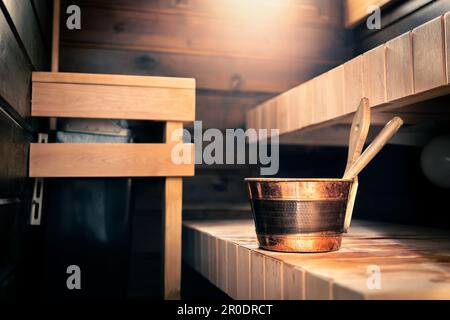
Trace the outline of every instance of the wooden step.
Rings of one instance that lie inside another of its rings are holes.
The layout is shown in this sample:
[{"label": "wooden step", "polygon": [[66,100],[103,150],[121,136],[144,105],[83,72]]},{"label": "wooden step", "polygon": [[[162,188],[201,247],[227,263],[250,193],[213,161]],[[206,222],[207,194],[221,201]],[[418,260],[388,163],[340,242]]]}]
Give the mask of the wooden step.
[{"label": "wooden step", "polygon": [[[388,112],[401,115],[408,112],[408,107],[414,104],[450,94],[450,84],[450,12],[426,23],[339,66],[332,70],[275,97],[248,111],[246,115],[247,128],[266,129],[279,129],[283,143],[283,136],[292,136],[291,133],[301,133],[308,129],[328,127],[346,122],[357,107],[362,97],[368,97],[374,114]],[[423,119],[422,115],[433,114],[427,108],[423,108],[418,119]],[[408,122],[414,123],[414,117],[407,116]],[[449,112],[445,110],[446,119],[450,118]]]}]

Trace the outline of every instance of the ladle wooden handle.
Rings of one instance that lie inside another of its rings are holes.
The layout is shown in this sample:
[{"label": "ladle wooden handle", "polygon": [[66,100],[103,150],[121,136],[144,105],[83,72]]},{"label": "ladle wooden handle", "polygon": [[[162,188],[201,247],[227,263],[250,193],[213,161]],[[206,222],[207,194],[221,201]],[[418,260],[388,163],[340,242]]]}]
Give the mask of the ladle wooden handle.
[{"label": "ladle wooden handle", "polygon": [[370,109],[369,100],[366,98],[362,98],[353,118],[353,120],[350,132],[349,143],[349,147],[347,161],[345,170],[344,174],[349,170],[352,165],[361,154],[367,137],[370,125]]},{"label": "ladle wooden handle", "polygon": [[376,137],[363,153],[344,174],[344,179],[352,179],[358,175],[365,167],[375,156],[400,128],[403,124],[403,120],[399,117],[395,117],[389,121],[379,134]]}]

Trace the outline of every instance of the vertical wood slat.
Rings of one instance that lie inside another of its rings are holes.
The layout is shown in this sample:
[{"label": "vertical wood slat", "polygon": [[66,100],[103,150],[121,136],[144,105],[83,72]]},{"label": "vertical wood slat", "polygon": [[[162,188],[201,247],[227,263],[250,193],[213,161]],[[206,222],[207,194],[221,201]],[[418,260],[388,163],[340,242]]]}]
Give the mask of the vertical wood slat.
[{"label": "vertical wood slat", "polygon": [[360,55],[351,60],[347,62],[343,65],[344,69],[344,110],[345,114],[350,113],[356,111],[361,99],[364,97],[363,82],[363,70],[362,55]]},{"label": "vertical wood slat", "polygon": [[217,240],[214,236],[210,235],[208,235],[208,239],[209,245],[208,244],[209,251],[208,256],[209,254],[209,268],[208,272],[209,276],[209,280],[215,285],[217,285],[218,281],[218,263],[217,258],[218,260],[217,253]]},{"label": "vertical wood slat", "polygon": [[250,259],[251,269],[250,273],[251,281],[251,289],[250,300],[265,300],[265,265],[264,261],[265,259],[264,255],[258,252],[252,250],[250,254]]},{"label": "vertical wood slat", "polygon": [[385,45],[381,45],[363,54],[363,80],[364,96],[369,99],[370,105],[377,105],[382,104],[386,102],[386,50]]},{"label": "vertical wood slat", "polygon": [[222,291],[227,292],[227,265],[228,267],[227,258],[227,241],[222,239],[218,239],[218,286]]},{"label": "vertical wood slat", "polygon": [[327,81],[326,74],[316,77],[313,81],[313,95],[314,93],[313,101],[311,106],[312,118],[312,123],[316,123],[328,120],[329,118],[327,105],[328,101],[327,96]]},{"label": "vertical wood slat", "polygon": [[209,266],[208,268],[209,260],[209,251],[208,236],[205,232],[201,232],[200,235],[200,245],[201,259],[200,272],[206,279],[210,280],[209,275]]},{"label": "vertical wood slat", "polygon": [[237,276],[239,271],[238,266],[238,260],[237,253],[238,245],[230,241],[227,245],[227,293],[231,298],[236,299],[237,297],[237,280],[238,282]]},{"label": "vertical wood slat", "polygon": [[416,28],[412,32],[413,54],[414,80],[414,92],[417,93],[421,92],[444,85],[445,81],[445,73],[444,42],[443,17],[438,17]]},{"label": "vertical wood slat", "polygon": [[[181,267],[181,242],[182,220],[182,177],[167,177],[165,180],[165,194],[164,203],[163,226],[163,269],[164,299],[180,299]],[[172,132],[183,128],[182,122],[167,122],[165,129],[165,138],[166,142],[170,141],[172,136]]]},{"label": "vertical wood slat", "polygon": [[250,269],[251,265],[250,258],[251,251],[243,246],[238,246],[238,267],[239,265],[237,280],[237,299],[242,300],[249,300],[251,296],[250,294],[251,292],[251,271]]},{"label": "vertical wood slat", "polygon": [[445,52],[446,78],[446,83],[450,85],[450,12],[449,12],[444,15],[444,30],[445,48]]},{"label": "vertical wood slat", "polygon": [[283,300],[283,263],[279,260],[266,256],[264,259],[264,274],[265,292],[264,297],[268,300]]},{"label": "vertical wood slat", "polygon": [[283,264],[283,299],[288,300],[304,300],[305,298],[304,289],[305,291],[304,275],[304,271],[287,264]]},{"label": "vertical wood slat", "polygon": [[412,47],[411,34],[412,33],[408,32],[386,43],[386,81],[387,101],[392,101],[414,93],[413,68]]},{"label": "vertical wood slat", "polygon": [[59,55],[60,33],[60,22],[61,0],[53,0],[53,14],[52,37],[52,41],[51,64],[51,72],[59,72]]},{"label": "vertical wood slat", "polygon": [[342,65],[327,72],[326,77],[327,108],[328,116],[330,118],[334,118],[343,114],[344,114],[344,69]]}]

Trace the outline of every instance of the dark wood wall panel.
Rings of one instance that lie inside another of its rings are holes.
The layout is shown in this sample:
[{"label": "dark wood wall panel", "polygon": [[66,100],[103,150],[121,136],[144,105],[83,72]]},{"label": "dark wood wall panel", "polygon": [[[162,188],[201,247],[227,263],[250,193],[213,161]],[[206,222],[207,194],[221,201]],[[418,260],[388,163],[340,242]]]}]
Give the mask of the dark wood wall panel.
[{"label": "dark wood wall panel", "polygon": [[6,9],[7,13],[11,19],[34,67],[37,70],[43,70],[47,68],[49,61],[48,57],[46,56],[46,52],[42,34],[38,22],[31,0],[23,0],[19,1],[15,0],[2,0],[3,4]]},{"label": "dark wood wall panel", "polygon": [[409,0],[405,1],[397,0],[394,4],[382,12],[382,21],[381,30],[368,30],[364,23],[353,30],[355,37],[353,41],[355,45],[355,54],[361,53],[369,50],[412,29],[445,13],[450,10],[450,0]]},{"label": "dark wood wall panel", "polygon": [[31,68],[23,52],[17,42],[2,12],[0,10],[0,71],[0,96],[22,117],[26,119],[30,114],[30,90],[31,86],[30,82],[31,76]]},{"label": "dark wood wall panel", "polygon": [[27,131],[22,129],[17,123],[0,108],[0,192],[0,198],[20,197],[22,194],[26,177],[28,173],[28,144],[31,139],[31,135]]},{"label": "dark wood wall panel", "polygon": [[32,0],[32,2],[41,31],[46,49],[50,48],[51,40],[52,15],[53,2],[52,0]]},{"label": "dark wood wall panel", "polygon": [[295,62],[280,60],[267,61],[256,58],[235,58],[231,57],[152,52],[137,50],[118,49],[91,47],[89,43],[79,47],[65,41],[61,50],[61,70],[71,72],[82,72],[128,74],[160,76],[195,77],[197,89],[250,92],[264,92],[275,93],[284,91],[332,67],[330,64],[312,64],[299,61]]},{"label": "dark wood wall panel", "polygon": [[231,19],[223,20],[219,18],[185,13],[174,14],[172,13],[136,10],[125,10],[113,8],[103,8],[82,5],[83,27],[75,33],[63,27],[62,41],[80,42],[88,43],[94,46],[106,44],[110,47],[132,49],[138,47],[149,51],[214,56],[253,58],[260,59],[289,60],[304,59],[311,63],[328,61],[332,63],[340,60],[346,52],[342,46],[342,29],[323,26],[297,25],[290,25],[285,22],[283,14],[270,16],[266,19]]}]

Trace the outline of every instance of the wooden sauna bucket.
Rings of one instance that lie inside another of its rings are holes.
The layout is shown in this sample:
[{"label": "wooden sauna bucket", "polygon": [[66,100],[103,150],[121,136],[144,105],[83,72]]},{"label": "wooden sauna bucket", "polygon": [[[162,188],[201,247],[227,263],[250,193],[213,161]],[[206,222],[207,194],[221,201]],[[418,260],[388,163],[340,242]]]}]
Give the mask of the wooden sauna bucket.
[{"label": "wooden sauna bucket", "polygon": [[260,247],[268,250],[290,252],[323,252],[339,250],[343,234],[348,228],[350,221],[357,188],[357,179],[288,179],[266,178],[247,178],[246,180],[258,240]]}]

